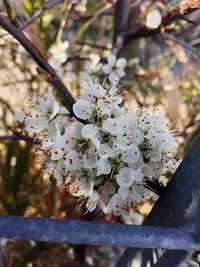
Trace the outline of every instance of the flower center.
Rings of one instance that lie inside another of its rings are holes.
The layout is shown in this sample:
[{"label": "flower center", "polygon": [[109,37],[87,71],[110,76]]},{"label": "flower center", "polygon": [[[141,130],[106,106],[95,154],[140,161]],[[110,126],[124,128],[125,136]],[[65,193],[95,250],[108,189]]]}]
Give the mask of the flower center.
[{"label": "flower center", "polygon": [[85,154],[89,149],[89,144],[88,140],[83,138],[84,139],[76,139],[75,143],[75,147],[74,147],[77,151],[79,153]]}]

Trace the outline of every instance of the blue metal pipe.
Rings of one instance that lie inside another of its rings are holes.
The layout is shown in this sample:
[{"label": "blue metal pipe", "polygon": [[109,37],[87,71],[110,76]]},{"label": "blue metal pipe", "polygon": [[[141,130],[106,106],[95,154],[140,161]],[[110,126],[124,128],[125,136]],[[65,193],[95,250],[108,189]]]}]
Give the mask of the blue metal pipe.
[{"label": "blue metal pipe", "polygon": [[148,248],[176,249],[181,250],[195,250],[200,249],[200,243],[191,232],[180,229],[171,229],[147,226],[138,226],[118,224],[102,223],[83,221],[64,220],[52,219],[5,216],[0,216],[0,238],[6,239],[39,241],[50,242],[83,244],[96,245],[105,245],[129,247]]}]

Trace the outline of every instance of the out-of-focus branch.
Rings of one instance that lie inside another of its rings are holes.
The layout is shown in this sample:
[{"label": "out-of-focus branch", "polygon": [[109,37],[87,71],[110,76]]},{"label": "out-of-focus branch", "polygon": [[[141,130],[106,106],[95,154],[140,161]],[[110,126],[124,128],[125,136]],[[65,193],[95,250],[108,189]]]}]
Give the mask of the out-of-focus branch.
[{"label": "out-of-focus branch", "polygon": [[138,28],[133,28],[122,31],[119,34],[116,39],[115,45],[113,48],[113,53],[117,55],[119,55],[124,46],[125,46],[133,40],[141,38],[154,37],[157,35],[167,31],[171,31],[171,29],[167,29],[167,26],[171,25],[173,23],[178,20],[185,19],[184,16],[185,16],[196,10],[200,8],[200,0],[189,0],[187,1],[182,1],[178,6],[167,13],[162,19],[162,23],[160,27],[156,29],[150,29],[145,26],[137,27]]},{"label": "out-of-focus branch", "polygon": [[115,44],[117,36],[119,35],[122,30],[123,32],[123,28],[126,27],[128,18],[129,18],[130,7],[130,3],[129,0],[119,0],[116,2],[115,9],[115,19],[114,28],[113,41],[113,45]]},{"label": "out-of-focus branch", "polygon": [[74,98],[68,89],[59,77],[55,71],[50,65],[47,61],[42,55],[29,40],[20,28],[16,27],[15,25],[11,23],[9,19],[2,15],[0,15],[0,26],[1,26],[7,31],[16,39],[19,41],[19,42],[31,56],[37,63],[39,66],[47,72],[49,76],[48,81],[53,85],[65,102],[66,105],[71,114],[74,115],[72,107],[75,102]]},{"label": "out-of-focus branch", "polygon": [[136,26],[137,28],[136,21],[137,19],[140,11],[140,7],[144,1],[145,0],[137,0],[132,3],[131,4],[129,0],[117,0],[115,7],[115,21],[114,26],[113,43],[113,47],[115,47],[118,36],[120,36],[122,32],[126,31],[130,26],[130,20],[131,22],[131,27],[132,31]]},{"label": "out-of-focus branch", "polygon": [[0,136],[0,140],[19,140],[19,141],[21,140],[35,144],[39,144],[38,145],[41,143],[40,140],[36,139],[32,137],[20,134],[16,134],[14,135],[4,135]]},{"label": "out-of-focus branch", "polygon": [[105,6],[100,9],[93,15],[91,19],[86,22],[79,30],[76,35],[75,40],[75,41],[79,40],[84,31],[100,16],[101,16],[102,13],[104,13],[112,7],[113,6],[109,3],[108,2]]},{"label": "out-of-focus branch", "polygon": [[66,0],[54,0],[50,2],[43,5],[39,11],[38,11],[23,24],[20,28],[23,30],[26,28],[36,20],[40,17],[46,12],[55,7],[55,6],[60,4],[64,2]]},{"label": "out-of-focus branch", "polygon": [[7,13],[12,23],[14,23],[17,27],[19,24],[17,17],[15,13],[15,11],[12,6],[9,0],[3,0],[4,5]]},{"label": "out-of-focus branch", "polygon": [[175,43],[180,45],[184,48],[193,53],[195,56],[200,57],[200,54],[196,48],[189,44],[174,37],[169,35],[163,35],[165,36],[160,36],[162,37],[158,39],[160,39],[163,40],[161,39],[165,40],[169,40]]},{"label": "out-of-focus branch", "polygon": [[94,43],[85,42],[81,41],[77,41],[76,44],[84,46],[89,46],[97,49],[104,50],[110,50],[112,49],[106,46],[101,45]]}]

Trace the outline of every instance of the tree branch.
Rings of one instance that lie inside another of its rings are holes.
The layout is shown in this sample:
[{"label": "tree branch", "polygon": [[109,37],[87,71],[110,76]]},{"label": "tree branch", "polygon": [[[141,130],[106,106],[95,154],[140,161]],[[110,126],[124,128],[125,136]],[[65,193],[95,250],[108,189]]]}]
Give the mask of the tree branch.
[{"label": "tree branch", "polygon": [[0,140],[21,140],[36,144],[38,144],[38,146],[41,142],[40,140],[36,139],[35,138],[20,134],[16,134],[14,135],[4,135],[0,136]]},{"label": "tree branch", "polygon": [[[197,10],[198,9],[191,6],[189,6],[183,10],[180,6],[178,6],[167,14],[165,17],[163,17],[161,26],[157,29],[150,29],[145,26],[143,26],[134,31],[130,30],[122,34],[122,36],[127,38],[127,39],[131,38],[131,39],[143,37],[155,36],[156,34],[160,34],[162,31],[162,27],[167,26],[178,20],[182,19],[184,15],[187,15]],[[200,7],[200,1],[198,0],[199,2],[199,9]]]},{"label": "tree branch", "polygon": [[23,30],[29,26],[31,24],[38,18],[42,16],[43,14],[57,5],[62,3],[66,0],[54,0],[49,3],[44,4],[41,9],[37,12],[24,23],[20,28],[22,30]]},{"label": "tree branch", "polygon": [[57,90],[60,95],[63,99],[70,113],[74,116],[73,110],[72,107],[75,102],[75,99],[59,77],[54,70],[42,55],[29,40],[21,30],[21,29],[12,24],[9,19],[2,15],[0,15],[0,26],[1,26],[7,31],[16,39],[19,41],[19,42],[31,56],[37,63],[37,64],[49,74],[49,81]]},{"label": "tree branch", "polygon": [[[157,35],[158,34],[162,34],[163,30],[167,31],[166,27],[178,20],[183,19],[185,19],[184,16],[190,14],[190,13],[195,11],[200,8],[200,0],[192,0],[192,1],[188,1],[188,4],[183,6],[184,5],[180,3],[177,7],[170,11],[168,13],[166,16],[162,18],[162,23],[160,27],[156,29],[150,29],[145,26],[142,26],[138,28],[133,28],[123,31],[120,32],[116,40],[115,45],[113,49],[113,53],[118,56],[123,48],[125,46],[132,41],[136,39],[142,38],[153,37]],[[193,3],[193,4],[189,5],[189,2]],[[197,4],[195,5],[194,5],[193,1]]]}]

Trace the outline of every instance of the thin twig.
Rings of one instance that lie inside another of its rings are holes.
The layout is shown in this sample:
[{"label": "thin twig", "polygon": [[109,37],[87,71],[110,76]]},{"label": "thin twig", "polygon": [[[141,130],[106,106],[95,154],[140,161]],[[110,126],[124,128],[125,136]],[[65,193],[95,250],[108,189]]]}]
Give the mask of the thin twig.
[{"label": "thin twig", "polygon": [[69,2],[67,6],[64,5],[63,8],[63,13],[62,11],[63,15],[62,13],[63,18],[61,20],[60,24],[56,38],[56,43],[58,44],[62,39],[63,32],[65,28],[67,21],[68,15],[69,17],[70,12],[72,9],[74,2],[73,0],[69,1]]},{"label": "thin twig", "polygon": [[3,0],[4,5],[8,16],[9,17],[11,22],[17,26],[19,26],[19,22],[16,15],[15,11],[11,4],[9,0]]},{"label": "thin twig", "polygon": [[66,0],[54,0],[49,3],[44,4],[41,9],[37,12],[24,23],[20,28],[22,30],[24,30],[26,28],[36,20],[40,17],[46,12],[53,8],[57,5],[62,3]]},{"label": "thin twig", "polygon": [[169,40],[175,43],[180,45],[184,48],[193,53],[195,56],[200,57],[200,54],[197,49],[196,49],[192,46],[191,45],[186,43],[186,42],[180,40],[168,35],[163,35],[165,36],[162,36],[158,39]]},{"label": "thin twig", "polygon": [[105,6],[100,9],[93,15],[91,19],[86,22],[80,29],[77,33],[75,39],[75,41],[80,40],[80,38],[85,30],[100,16],[101,16],[102,13],[104,13],[112,7],[113,6],[109,3],[108,2]]},{"label": "thin twig", "polygon": [[102,50],[110,50],[112,49],[106,46],[101,45],[96,43],[85,42],[81,41],[77,41],[76,44],[84,46],[87,46]]},{"label": "thin twig", "polygon": [[[118,56],[120,53],[122,48],[126,45],[134,40],[141,38],[154,37],[159,34],[163,34],[163,30],[168,31],[166,28],[169,24],[170,25],[176,21],[179,20],[183,19],[183,16],[185,16],[197,10],[197,6],[196,8],[188,5],[184,10],[179,8],[181,7],[179,6],[178,6],[166,14],[162,19],[162,23],[160,27],[156,29],[150,29],[145,26],[142,26],[138,28],[130,29],[121,32],[118,36],[115,43],[115,47],[113,49],[113,53]],[[171,29],[168,30],[171,31]]]},{"label": "thin twig", "polygon": [[[40,17],[46,12],[53,8],[57,5],[62,3],[66,0],[53,0],[52,2],[44,4],[45,5],[31,17],[25,22],[21,25],[18,24],[19,28],[22,30],[24,30],[36,20]],[[1,35],[0,38],[2,38],[8,35],[6,32],[5,34]]]},{"label": "thin twig", "polygon": [[19,140],[19,141],[21,140],[35,144],[39,144],[37,145],[41,144],[41,141],[38,139],[36,139],[32,137],[20,134],[17,134],[13,135],[4,135],[0,136],[0,140]]},{"label": "thin twig", "polygon": [[75,102],[74,98],[68,89],[59,77],[55,71],[50,65],[47,61],[31,42],[29,40],[22,31],[22,30],[17,27],[10,22],[9,19],[2,15],[0,15],[0,26],[1,26],[7,31],[16,39],[19,41],[19,42],[32,57],[42,69],[43,69],[49,74],[49,78],[48,81],[53,85],[65,102],[66,105],[72,116],[73,115],[74,115],[72,107]]}]

